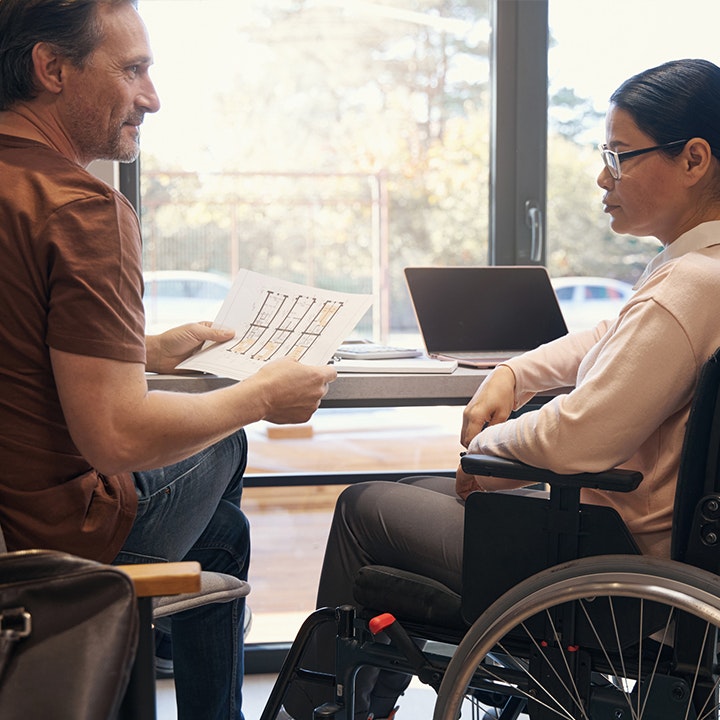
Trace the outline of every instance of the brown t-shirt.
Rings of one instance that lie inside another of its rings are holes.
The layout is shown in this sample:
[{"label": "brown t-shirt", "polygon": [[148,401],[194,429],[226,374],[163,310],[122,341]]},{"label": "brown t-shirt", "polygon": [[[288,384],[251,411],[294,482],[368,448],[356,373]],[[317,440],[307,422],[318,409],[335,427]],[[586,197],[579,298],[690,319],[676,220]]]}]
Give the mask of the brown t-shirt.
[{"label": "brown t-shirt", "polygon": [[69,434],[52,374],[49,347],[71,353],[144,364],[145,358],[140,229],[136,213],[122,195],[49,147],[27,140],[0,134],[0,395],[0,520],[10,550],[38,547],[60,550],[107,562],[116,556],[132,526],[137,507],[137,496],[131,474],[103,477],[81,456]]}]

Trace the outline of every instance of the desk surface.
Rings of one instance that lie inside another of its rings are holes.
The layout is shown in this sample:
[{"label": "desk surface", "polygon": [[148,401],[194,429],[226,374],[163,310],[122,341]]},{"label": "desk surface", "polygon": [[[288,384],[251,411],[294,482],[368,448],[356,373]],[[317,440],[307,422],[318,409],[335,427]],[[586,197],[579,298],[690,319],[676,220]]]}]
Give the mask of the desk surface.
[{"label": "desk surface", "polygon": [[[443,405],[466,405],[490,371],[459,367],[452,374],[393,374],[375,373],[371,374],[343,373],[330,385],[328,393],[322,402],[321,407],[330,408],[422,406]],[[150,389],[186,392],[203,392],[234,384],[235,380],[209,375],[200,374],[184,375],[160,375],[148,374],[148,384]],[[549,396],[568,391],[566,388],[542,394]]]},{"label": "desk surface", "polygon": [[[427,374],[341,373],[331,385],[327,394],[320,407],[359,407],[453,405],[466,405],[490,371],[465,368],[459,368],[449,374]],[[232,384],[235,380],[209,375],[198,374],[186,375],[160,375],[148,374],[149,389],[185,392],[205,392]]]}]

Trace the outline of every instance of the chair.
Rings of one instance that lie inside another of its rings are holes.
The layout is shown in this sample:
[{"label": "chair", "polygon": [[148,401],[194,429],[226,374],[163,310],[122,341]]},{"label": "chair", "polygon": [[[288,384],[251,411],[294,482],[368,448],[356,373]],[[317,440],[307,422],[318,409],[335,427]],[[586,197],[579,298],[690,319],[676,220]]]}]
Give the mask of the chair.
[{"label": "chair", "polygon": [[[314,717],[351,720],[354,710],[354,676],[362,664],[414,674],[439,691],[433,720],[456,720],[466,699],[488,716],[511,720],[524,713],[534,720],[562,717],[598,720],[632,718],[692,718],[719,717],[717,647],[720,614],[720,431],[720,349],[704,365],[687,426],[676,493],[672,535],[672,561],[642,557],[620,517],[611,509],[580,503],[580,487],[594,487],[623,493],[636,488],[641,474],[624,470],[572,475],[562,475],[493,457],[466,455],[461,461],[466,472],[548,484],[551,492],[527,496],[510,493],[473,493],[467,500],[462,596],[434,581],[390,568],[370,566],[361,569],[354,584],[355,606],[315,611],[301,628],[260,720],[273,720],[289,684],[298,679],[335,686],[335,702],[319,707]],[[328,621],[338,623],[336,677],[320,676],[301,667],[302,652],[313,631]],[[486,537],[503,538],[489,549]]]},{"label": "chair", "polygon": [[[116,566],[132,578],[137,597],[140,623],[138,645],[135,661],[119,716],[122,720],[156,720],[154,649],[153,622],[160,618],[211,603],[226,602],[248,595],[250,584],[235,577],[221,573],[201,571],[200,565],[195,562],[176,562]],[[0,526],[0,554],[8,551]]]}]

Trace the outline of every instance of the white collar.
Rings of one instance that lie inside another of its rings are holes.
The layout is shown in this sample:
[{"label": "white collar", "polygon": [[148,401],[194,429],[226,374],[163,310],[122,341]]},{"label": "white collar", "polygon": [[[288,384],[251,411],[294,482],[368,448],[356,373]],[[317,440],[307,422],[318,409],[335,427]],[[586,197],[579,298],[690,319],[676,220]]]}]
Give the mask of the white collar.
[{"label": "white collar", "polygon": [[720,243],[720,220],[702,223],[681,235],[655,256],[648,264],[633,288],[636,291],[657,269],[691,251],[697,251]]}]

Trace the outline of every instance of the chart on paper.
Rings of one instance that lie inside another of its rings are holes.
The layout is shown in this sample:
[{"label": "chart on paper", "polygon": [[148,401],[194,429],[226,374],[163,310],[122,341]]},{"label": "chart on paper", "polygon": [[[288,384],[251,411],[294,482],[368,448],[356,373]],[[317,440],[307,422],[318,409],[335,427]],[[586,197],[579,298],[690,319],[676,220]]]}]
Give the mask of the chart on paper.
[{"label": "chart on paper", "polygon": [[230,352],[246,355],[250,355],[253,359],[264,361],[277,357],[290,357],[300,361],[308,350],[321,339],[324,331],[343,306],[343,301],[320,301],[315,297],[307,295],[289,295],[267,290],[259,310],[242,338],[229,348]]},{"label": "chart on paper", "polygon": [[236,334],[232,341],[207,347],[177,367],[196,370],[242,379],[256,372],[264,362],[285,357],[309,364],[325,364],[330,360],[340,343],[347,338],[371,303],[371,296],[324,290],[279,280],[243,269],[238,275],[215,321],[215,325],[233,328]]}]

